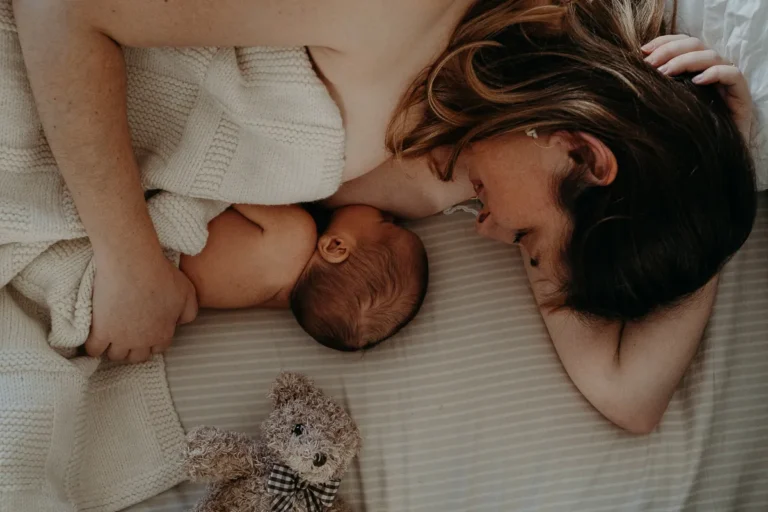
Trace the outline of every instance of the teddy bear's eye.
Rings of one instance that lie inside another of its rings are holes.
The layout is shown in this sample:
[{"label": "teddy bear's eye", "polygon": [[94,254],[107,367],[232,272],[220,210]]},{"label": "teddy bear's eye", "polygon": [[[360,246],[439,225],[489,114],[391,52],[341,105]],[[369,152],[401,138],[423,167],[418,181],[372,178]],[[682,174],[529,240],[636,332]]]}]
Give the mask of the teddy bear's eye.
[{"label": "teddy bear's eye", "polygon": [[304,434],[304,426],[301,424],[296,424],[293,428],[293,435],[298,436],[300,436]]}]

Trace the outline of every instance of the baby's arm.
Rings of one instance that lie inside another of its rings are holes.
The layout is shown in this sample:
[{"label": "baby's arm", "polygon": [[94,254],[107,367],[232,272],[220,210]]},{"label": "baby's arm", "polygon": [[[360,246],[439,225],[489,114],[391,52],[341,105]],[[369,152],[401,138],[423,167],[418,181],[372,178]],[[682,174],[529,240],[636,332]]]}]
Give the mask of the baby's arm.
[{"label": "baby's arm", "polygon": [[343,185],[337,193],[324,203],[331,209],[353,204],[365,204],[391,213],[402,218],[422,218],[438,213],[451,206],[469,199],[475,195],[466,172],[456,168],[454,181],[444,182],[437,179],[430,169],[426,158],[400,160],[390,159],[372,171]]},{"label": "baby's arm", "polygon": [[[714,304],[718,278],[716,277],[679,307],[652,315],[642,321],[623,324],[609,321],[588,323],[569,310],[554,311],[541,306],[540,310],[558,355],[566,371],[576,386],[592,405],[607,418],[619,426],[633,433],[644,434],[653,431],[660,421],[669,404],[672,396],[696,352]],[[530,259],[523,249],[527,270],[537,301],[540,305],[551,291],[537,269],[528,265]]]},{"label": "baby's arm", "polygon": [[236,205],[214,219],[209,225],[209,238],[203,251],[197,256],[182,256],[181,268],[194,284],[201,307],[216,308],[240,308],[260,306],[271,307],[287,306],[287,297],[294,283],[314,251],[316,237],[314,221],[304,210],[297,206],[268,206]]}]

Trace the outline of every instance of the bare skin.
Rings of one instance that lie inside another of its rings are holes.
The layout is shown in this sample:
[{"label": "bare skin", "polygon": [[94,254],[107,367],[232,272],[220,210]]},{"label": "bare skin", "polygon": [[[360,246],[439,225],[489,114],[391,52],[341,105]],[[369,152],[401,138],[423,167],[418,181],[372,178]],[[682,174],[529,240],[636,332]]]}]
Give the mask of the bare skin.
[{"label": "bare skin", "polygon": [[336,265],[343,263],[356,249],[361,242],[392,240],[393,229],[405,234],[405,229],[394,224],[391,216],[369,206],[358,205],[346,206],[335,211],[325,232],[318,237],[316,224],[310,214],[298,205],[270,206],[237,204],[211,221],[208,226],[209,236],[205,247],[201,253],[193,256],[182,255],[179,268],[193,283],[200,306],[205,308],[232,309],[257,307],[285,309],[290,307],[291,294],[298,280],[308,266],[320,260]]},{"label": "bare skin", "polygon": [[234,309],[254,307],[277,308],[287,308],[292,289],[315,251],[317,236],[315,222],[307,212],[297,205],[279,206],[234,205],[232,209],[226,211],[208,223],[209,236],[204,250],[196,256],[182,255],[179,268],[193,283],[201,307]]},{"label": "bare skin", "polygon": [[[383,147],[384,134],[395,105],[407,86],[441,51],[471,0],[374,0],[363,2],[352,0],[190,0],[185,2],[144,0],[14,0],[14,11],[32,86],[46,134],[94,246],[97,267],[92,334],[86,346],[91,355],[106,354],[113,359],[141,360],[167,346],[176,323],[193,319],[196,308],[191,282],[164,260],[147,213],[130,144],[125,113],[125,74],[121,52],[115,42],[130,46],[204,46],[306,45],[341,110],[347,130],[347,165],[343,179],[355,181],[355,187],[341,190],[337,205],[365,201],[383,208],[395,198],[393,209],[418,217],[442,202],[447,205],[470,196],[466,188],[445,189],[420,177],[410,180],[405,173],[391,174],[403,183],[400,197],[395,187],[380,187],[382,173],[399,165],[390,161]],[[715,286],[710,285],[699,296],[660,323],[655,318],[634,326],[592,326],[576,330],[572,317],[560,320],[542,312],[564,366],[580,390],[605,416],[628,430],[645,433],[654,427],[669,402],[669,383],[676,385],[694,353],[713,302]],[[642,342],[652,353],[618,358],[618,347],[632,345],[630,328],[637,329],[637,336],[665,339],[682,336],[687,350],[675,357],[674,368],[659,369],[650,364],[669,355],[669,344]],[[708,83],[719,82],[736,97],[741,81],[709,53],[676,65],[689,70],[698,61]],[[485,217],[479,233],[508,242],[515,241],[518,218],[496,205]],[[637,368],[648,370],[646,378],[655,379],[657,370],[665,375],[665,384],[643,399],[638,410],[625,401],[639,391],[628,358],[649,358]],[[608,336],[591,358],[572,357],[563,344]],[[563,224],[540,209],[539,241],[554,240]],[[666,40],[679,46],[657,54],[657,66],[689,52],[705,51],[695,45]],[[547,244],[535,245],[533,236],[525,247],[535,256],[546,250]],[[487,200],[485,204],[518,205],[511,197]],[[626,372],[605,366],[621,360]],[[425,162],[409,162],[409,172],[417,170]],[[494,189],[491,193],[504,196],[504,187]],[[521,185],[507,178],[505,186]],[[544,273],[533,282],[551,278]],[[652,54],[665,44],[657,42]],[[749,104],[742,97],[733,103]],[[122,315],[110,315],[118,307]]]},{"label": "bare skin", "polygon": [[[633,433],[645,434],[654,430],[660,421],[675,391],[697,350],[715,301],[718,280],[717,276],[677,308],[660,312],[640,322],[586,322],[569,310],[554,310],[543,305],[556,289],[556,257],[568,227],[568,220],[558,207],[551,191],[552,175],[570,168],[569,151],[573,140],[566,133],[541,134],[537,140],[522,134],[512,134],[474,144],[460,157],[457,170],[468,176],[485,206],[476,226],[479,234],[507,243],[520,245],[533,292],[559,358],[575,385],[593,406],[612,422]],[[687,36],[675,35],[657,38],[644,48],[650,62],[666,73],[699,72],[701,84],[718,84],[742,133],[749,137],[752,123],[751,99],[746,82],[739,70],[705,47],[701,41]],[[397,210],[403,200],[373,172],[346,185],[333,201],[353,200],[357,194],[367,197],[379,207]],[[611,184],[618,171],[614,155],[598,139],[581,133],[595,156],[596,166],[589,178],[595,186]],[[417,178],[411,182],[414,187],[423,183]]]}]

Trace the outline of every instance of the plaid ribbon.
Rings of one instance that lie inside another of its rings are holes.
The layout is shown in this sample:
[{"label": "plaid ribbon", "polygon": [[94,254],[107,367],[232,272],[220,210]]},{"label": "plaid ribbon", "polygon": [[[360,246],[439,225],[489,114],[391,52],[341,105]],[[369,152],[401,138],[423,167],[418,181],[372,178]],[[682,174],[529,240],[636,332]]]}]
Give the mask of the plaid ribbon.
[{"label": "plaid ribbon", "polygon": [[287,466],[277,464],[272,467],[267,486],[269,494],[273,495],[271,506],[272,512],[289,512],[294,510],[295,499],[304,499],[307,512],[321,512],[332,504],[338,491],[340,480],[334,480],[321,484],[313,484],[300,479],[298,475]]}]

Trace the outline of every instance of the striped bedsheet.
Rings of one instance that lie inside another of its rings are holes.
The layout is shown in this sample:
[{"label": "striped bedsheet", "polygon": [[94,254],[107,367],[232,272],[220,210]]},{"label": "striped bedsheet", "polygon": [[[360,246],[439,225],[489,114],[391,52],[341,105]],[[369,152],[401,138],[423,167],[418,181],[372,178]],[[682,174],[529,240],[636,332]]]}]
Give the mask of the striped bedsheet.
[{"label": "striped bedsheet", "polygon": [[[760,215],[753,237],[724,272],[715,310],[701,349],[657,431],[646,437],[631,436],[610,425],[584,400],[565,375],[535,309],[517,250],[475,237],[471,218],[459,214],[426,220],[414,226],[429,248],[432,285],[422,314],[401,335],[368,354],[339,354],[310,342],[284,312],[254,311],[207,313],[180,333],[166,361],[173,397],[185,429],[204,423],[254,434],[268,411],[265,391],[280,369],[305,372],[347,406],[358,422],[364,435],[364,452],[343,483],[342,491],[358,511],[428,512],[681,510],[690,511],[768,511],[768,197],[762,197]],[[133,512],[174,512],[191,509],[203,488],[184,484],[129,510]]]}]

